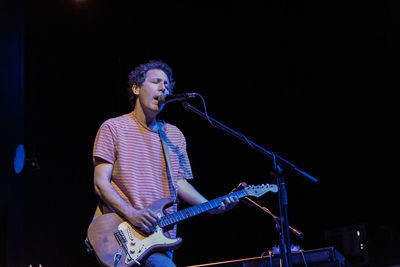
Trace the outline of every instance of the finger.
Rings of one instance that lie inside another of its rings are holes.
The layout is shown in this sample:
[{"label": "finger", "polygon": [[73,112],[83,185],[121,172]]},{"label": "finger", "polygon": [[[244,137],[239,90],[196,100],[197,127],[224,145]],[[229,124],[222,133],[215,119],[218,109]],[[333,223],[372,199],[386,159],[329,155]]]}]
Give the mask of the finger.
[{"label": "finger", "polygon": [[159,219],[157,215],[154,211],[150,210],[146,210],[145,214],[149,219],[150,217],[152,221],[157,222]]},{"label": "finger", "polygon": [[234,205],[229,199],[225,205],[225,209],[227,210],[231,209]]},{"label": "finger", "polygon": [[143,226],[139,228],[141,231],[147,234],[151,233],[150,228],[143,224],[141,225]]},{"label": "finger", "polygon": [[148,227],[149,227],[150,230],[153,230],[157,224],[156,220],[152,217],[150,216],[144,215],[143,220],[144,224]]},{"label": "finger", "polygon": [[238,198],[235,196],[231,196],[230,199],[231,203],[235,205],[236,204],[239,202]]},{"label": "finger", "polygon": [[151,232],[151,230],[146,226],[144,226],[143,229],[146,234],[150,234]]},{"label": "finger", "polygon": [[225,199],[224,197],[223,203],[227,206],[228,206],[233,202],[231,197],[226,197]]},{"label": "finger", "polygon": [[141,219],[141,223],[144,228],[148,228],[149,229],[153,226],[152,222],[145,217],[142,217]]},{"label": "finger", "polygon": [[229,196],[231,197],[227,197],[225,200],[225,208],[228,209],[232,209],[237,203],[237,197]]},{"label": "finger", "polygon": [[157,221],[157,217],[149,213],[144,213],[143,216],[150,221],[154,222]]},{"label": "finger", "polygon": [[145,215],[148,221],[150,221],[152,225],[152,229],[154,229],[158,224],[160,220],[160,218],[155,214],[157,213],[151,212],[147,213]]},{"label": "finger", "polygon": [[160,219],[156,212],[151,211],[151,215],[155,220],[157,223]]}]

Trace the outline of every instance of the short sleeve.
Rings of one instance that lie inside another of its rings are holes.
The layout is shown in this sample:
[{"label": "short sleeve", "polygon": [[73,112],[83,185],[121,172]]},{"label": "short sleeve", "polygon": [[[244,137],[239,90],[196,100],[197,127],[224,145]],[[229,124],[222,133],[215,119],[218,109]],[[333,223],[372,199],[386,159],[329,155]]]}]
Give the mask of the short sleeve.
[{"label": "short sleeve", "polygon": [[186,144],[186,140],[183,134],[180,131],[181,137],[180,136],[179,155],[179,166],[178,175],[177,179],[193,179],[193,175],[192,171],[191,166],[187,152]]},{"label": "short sleeve", "polygon": [[95,164],[96,158],[100,158],[105,161],[113,164],[116,158],[117,153],[116,152],[116,132],[113,126],[110,122],[111,121],[107,121],[102,124],[97,133],[93,149],[93,161]]}]

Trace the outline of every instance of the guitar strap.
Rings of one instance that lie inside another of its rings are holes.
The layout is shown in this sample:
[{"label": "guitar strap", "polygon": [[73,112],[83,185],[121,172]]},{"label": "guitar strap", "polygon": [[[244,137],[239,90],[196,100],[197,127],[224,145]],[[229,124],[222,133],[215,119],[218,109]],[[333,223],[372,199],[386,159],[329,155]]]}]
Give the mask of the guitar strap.
[{"label": "guitar strap", "polygon": [[159,122],[158,126],[158,130],[163,148],[164,156],[166,161],[167,167],[167,173],[169,184],[171,195],[171,197],[174,203],[178,204],[179,202],[177,195],[177,191],[175,187],[173,173],[171,161],[170,159],[168,146],[167,141],[168,139],[165,132],[164,133],[163,127],[164,123],[163,122]]}]

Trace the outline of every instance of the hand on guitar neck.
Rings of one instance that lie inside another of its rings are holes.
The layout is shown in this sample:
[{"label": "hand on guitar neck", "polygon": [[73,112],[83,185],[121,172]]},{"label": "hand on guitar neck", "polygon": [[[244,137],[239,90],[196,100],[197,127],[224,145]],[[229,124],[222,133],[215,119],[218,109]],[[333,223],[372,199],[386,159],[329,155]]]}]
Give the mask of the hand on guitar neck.
[{"label": "hand on guitar neck", "polygon": [[219,214],[230,210],[234,208],[239,202],[239,198],[236,196],[227,196],[229,197],[225,197],[221,202],[221,205],[218,207],[209,211],[210,214]]},{"label": "hand on guitar neck", "polygon": [[[209,213],[213,214],[217,214],[222,213],[229,210],[233,209],[238,203],[239,202],[239,198],[236,196],[231,196],[223,199],[221,204],[222,205],[217,208],[209,211]],[[241,182],[238,186],[231,191],[231,193],[235,192],[236,191],[241,190],[246,187],[247,187],[247,183],[243,182]]]}]

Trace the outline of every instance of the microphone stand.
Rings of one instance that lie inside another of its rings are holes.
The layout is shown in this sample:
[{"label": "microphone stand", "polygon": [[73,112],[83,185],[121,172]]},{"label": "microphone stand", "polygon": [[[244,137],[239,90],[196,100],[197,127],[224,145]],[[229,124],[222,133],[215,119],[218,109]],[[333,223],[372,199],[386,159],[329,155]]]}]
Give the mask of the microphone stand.
[{"label": "microphone stand", "polygon": [[291,247],[289,234],[288,213],[287,207],[288,205],[287,197],[287,193],[285,185],[284,178],[282,175],[283,170],[277,164],[274,156],[275,177],[278,185],[279,190],[278,191],[279,201],[280,219],[281,217],[280,224],[280,254],[283,267],[284,266],[291,267]]},{"label": "microphone stand", "polygon": [[272,152],[265,149],[248,139],[242,134],[233,130],[221,123],[210,117],[205,113],[195,108],[187,102],[182,102],[183,107],[208,120],[212,126],[225,131],[234,136],[254,149],[272,158],[274,162],[275,176],[278,185],[279,191],[280,226],[280,255],[282,263],[282,266],[291,267],[290,256],[291,249],[289,234],[288,213],[287,208],[288,204],[287,197],[287,193],[283,176],[282,175],[282,168],[292,171],[305,178],[314,182],[317,182],[318,180],[305,172],[300,170],[293,164]]}]

